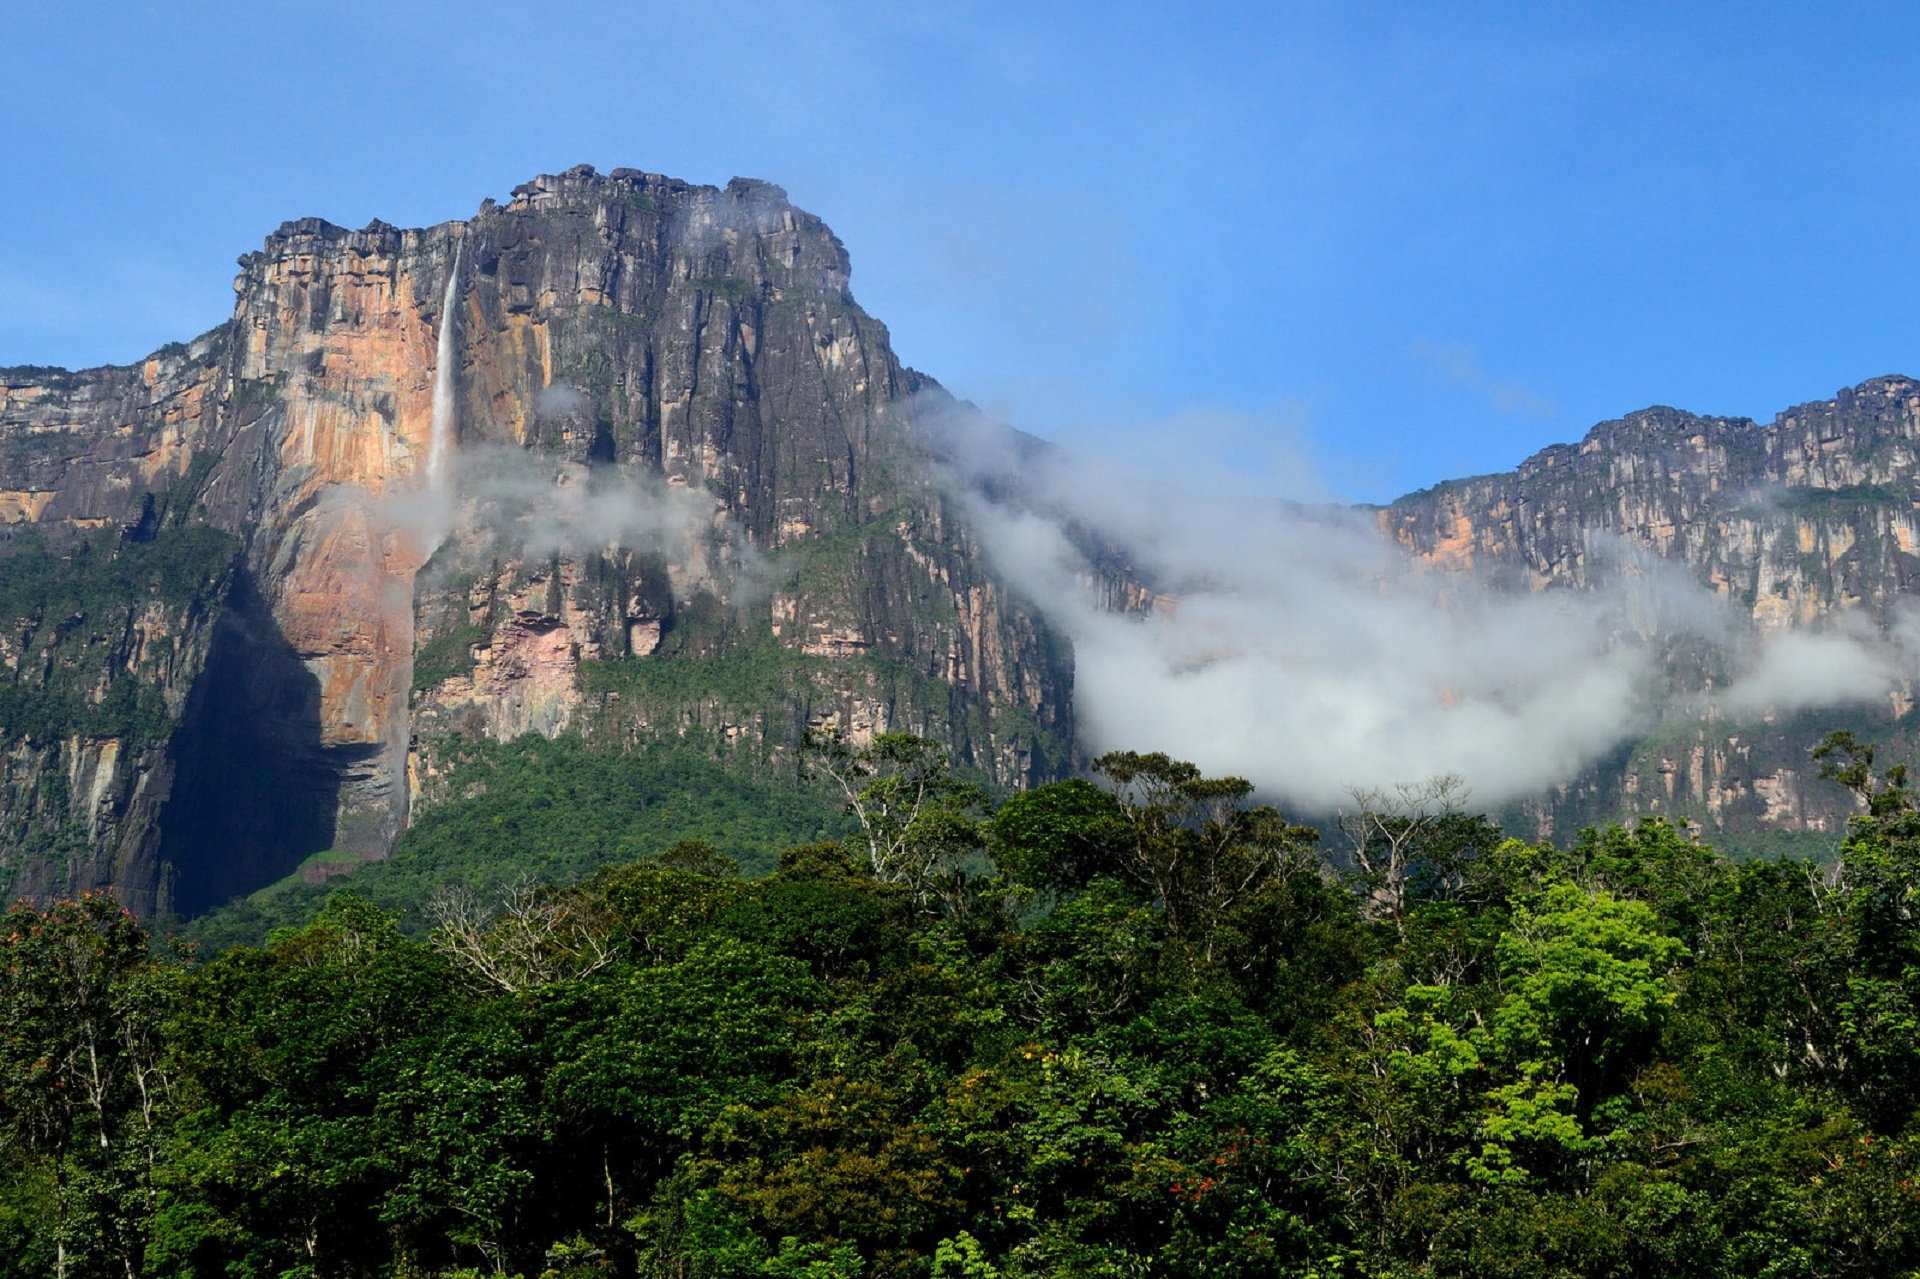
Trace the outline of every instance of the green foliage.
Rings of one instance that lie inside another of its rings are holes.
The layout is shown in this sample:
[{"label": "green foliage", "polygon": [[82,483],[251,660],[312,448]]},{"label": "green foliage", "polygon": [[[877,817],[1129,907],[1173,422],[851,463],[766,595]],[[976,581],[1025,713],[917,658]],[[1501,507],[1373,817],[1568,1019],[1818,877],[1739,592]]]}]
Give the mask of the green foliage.
[{"label": "green foliage", "polygon": [[1828,488],[1804,486],[1789,487],[1781,491],[1777,504],[1781,510],[1809,518],[1842,517],[1879,508],[1905,508],[1910,498],[1905,490],[1870,483]]},{"label": "green foliage", "polygon": [[182,528],[195,513],[197,499],[221,457],[218,453],[196,451],[191,454],[186,472],[170,484],[158,505],[156,513],[169,528]]},{"label": "green foliage", "polygon": [[[427,904],[438,889],[454,884],[489,898],[520,882],[570,884],[604,866],[658,855],[689,839],[705,841],[751,870],[767,871],[781,848],[839,832],[844,822],[827,796],[786,783],[745,777],[689,750],[660,747],[629,755],[613,754],[570,736],[549,741],[532,735],[504,744],[465,741],[448,743],[454,765],[444,781],[448,800],[420,813],[387,860],[359,867],[352,880],[355,891],[400,914],[408,929],[425,932]],[[256,942],[272,928],[303,923],[332,890],[295,877],[237,901],[185,927],[186,935],[215,947]]]},{"label": "green foliage", "polygon": [[[855,817],[846,837],[784,847],[768,875],[745,833],[797,792],[709,792],[710,831],[691,819],[647,828],[648,815],[714,779],[678,755],[609,763],[572,741],[476,748],[448,780],[458,798],[421,821],[404,878],[362,877],[393,905],[343,893],[262,945],[156,959],[135,923],[104,898],[8,912],[0,940],[0,1277],[252,1275],[924,1279],[1593,1276],[1903,1275],[1920,1259],[1920,813],[1891,802],[1855,821],[1837,863],[1727,862],[1662,821],[1583,833],[1570,847],[1490,841],[1483,823],[1447,813],[1413,843],[1389,813],[1368,856],[1405,874],[1356,876],[1231,780],[1155,754],[1106,757],[1107,786],[1069,782],[992,806],[926,742],[889,736],[860,747],[825,743]],[[427,937],[397,899],[450,879],[471,893],[508,872],[564,872],[572,886],[520,888],[489,910],[477,895],[440,897]],[[1869,766],[1854,782],[1878,795],[1899,784]]]},{"label": "green foliage", "polygon": [[966,1231],[961,1231],[956,1237],[944,1240],[936,1247],[933,1259],[933,1274],[936,1279],[1000,1279],[1000,1271],[992,1264],[979,1241]]},{"label": "green foliage", "polygon": [[278,398],[278,387],[273,376],[262,379],[241,379],[235,381],[229,401],[235,411],[243,415],[249,411],[263,409],[273,404]]},{"label": "green foliage", "polygon": [[238,548],[231,536],[203,526],[164,528],[147,541],[116,541],[109,535],[58,553],[32,535],[15,539],[0,558],[0,624],[18,658],[0,677],[0,740],[56,741],[70,735],[114,736],[137,746],[170,732],[173,721],[151,668],[172,649],[164,636],[150,640],[143,655],[134,638],[136,623],[150,609],[160,610],[163,627],[179,628],[216,607],[229,585]]},{"label": "green foliage", "polygon": [[1037,891],[1061,894],[1083,890],[1098,876],[1118,872],[1111,846],[1121,835],[1125,814],[1110,793],[1083,779],[1075,778],[1014,795],[987,822],[987,837],[996,864],[1011,880]]},{"label": "green foliage", "polygon": [[714,276],[694,279],[688,282],[689,287],[716,299],[723,299],[737,306],[742,305],[759,297],[758,287],[751,281],[732,276]]},{"label": "green foliage", "polygon": [[1876,753],[1875,746],[1860,741],[1848,729],[1832,732],[1814,751],[1812,756],[1821,763],[1820,776],[1853,790],[1866,804],[1871,817],[1883,818],[1913,808],[1908,786],[1908,765],[1896,763],[1877,775],[1873,770]]},{"label": "green foliage", "polygon": [[0,918],[0,1134],[39,1205],[37,1231],[66,1267],[76,1264],[103,1271],[120,1268],[142,1256],[150,1223],[139,1208],[155,1195],[153,1168],[161,1135],[143,1102],[162,1076],[159,1020],[164,1009],[164,986],[140,980],[147,958],[147,939],[130,916],[107,896],[92,895],[42,911],[20,904]]},{"label": "green foliage", "polygon": [[879,881],[904,887],[919,908],[930,908],[937,897],[953,913],[969,898],[968,860],[982,844],[978,818],[987,800],[984,789],[953,774],[944,750],[930,741],[903,733],[885,733],[856,748],[837,736],[815,736],[809,740],[810,763],[838,787],[858,827],[851,839],[865,852],[868,870]]},{"label": "green foliage", "polygon": [[487,628],[476,625],[463,625],[422,645],[414,655],[412,687],[415,691],[429,690],[449,679],[470,674],[475,663],[472,647],[487,640],[490,634]]},{"label": "green foliage", "polygon": [[741,707],[780,705],[802,687],[801,681],[821,665],[804,655],[772,643],[747,647],[718,656],[671,655],[657,659],[587,660],[578,664],[581,689],[591,695],[615,694],[648,707],[676,707],[710,701]]},{"label": "green foliage", "polygon": [[1536,1165],[1596,1151],[1580,1119],[1581,1103],[1619,1091],[1650,1046],[1650,1036],[1677,1000],[1664,976],[1686,949],[1678,940],[1663,934],[1649,906],[1563,882],[1550,885],[1538,907],[1521,907],[1495,947],[1505,992],[1488,1029],[1467,1039],[1509,1065],[1515,1078],[1493,1090],[1481,1130],[1489,1141],[1467,1164],[1476,1177],[1499,1181],[1527,1181],[1520,1150],[1533,1151]]},{"label": "green foliage", "polygon": [[1093,761],[1095,770],[1110,780],[1120,817],[1107,846],[1122,878],[1130,879],[1161,908],[1171,940],[1188,949],[1203,966],[1225,958],[1237,933],[1237,908],[1258,900],[1264,891],[1302,868],[1319,833],[1310,828],[1291,825],[1272,807],[1250,803],[1253,786],[1242,778],[1205,778],[1195,766],[1154,753],[1115,752]]},{"label": "green foliage", "polygon": [[80,378],[75,372],[60,366],[29,365],[0,366],[0,380],[15,385],[39,384],[57,392],[66,392],[75,389],[80,383]]}]

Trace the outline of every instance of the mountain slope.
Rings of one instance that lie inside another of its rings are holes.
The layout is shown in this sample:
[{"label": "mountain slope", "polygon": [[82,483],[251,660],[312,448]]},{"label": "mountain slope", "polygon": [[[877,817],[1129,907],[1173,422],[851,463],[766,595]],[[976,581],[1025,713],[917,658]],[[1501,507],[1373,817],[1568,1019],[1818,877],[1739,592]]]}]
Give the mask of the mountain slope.
[{"label": "mountain slope", "polygon": [[[737,180],[721,191],[624,169],[603,177],[585,166],[527,184],[468,220],[415,230],[289,222],[241,261],[231,322],[129,368],[0,372],[0,517],[15,542],[30,531],[69,558],[85,542],[100,560],[181,528],[207,526],[232,538],[231,563],[196,610],[152,621],[181,656],[154,670],[102,640],[87,697],[105,698],[117,677],[154,690],[172,718],[145,739],[82,725],[9,725],[8,813],[35,833],[15,844],[4,873],[16,890],[43,893],[111,885],[141,912],[191,912],[285,876],[312,854],[332,849],[335,864],[386,855],[415,805],[438,799],[446,738],[580,730],[612,748],[665,738],[695,742],[750,769],[785,769],[805,728],[913,729],[945,740],[959,760],[1006,786],[1059,775],[1071,753],[1070,664],[1064,647],[999,587],[932,481],[916,415],[945,393],[895,360],[882,327],[852,301],[845,250],[825,226],[766,184]],[[34,634],[54,620],[23,605],[13,629]],[[59,858],[32,851],[60,838]]]},{"label": "mountain slope", "polygon": [[[741,777],[793,779],[806,732],[912,730],[944,741],[960,763],[1005,788],[1063,776],[1074,760],[1071,650],[987,568],[980,541],[938,479],[947,394],[894,358],[885,329],[853,301],[844,246],[775,186],[737,179],[723,189],[586,166],[537,179],[465,220],[422,229],[288,222],[240,261],[233,318],[212,332],[122,369],[0,368],[0,879],[36,897],[110,886],[142,914],[194,914],[297,873],[313,883],[389,853],[412,820],[451,798],[470,743],[537,735],[637,757],[662,746],[716,760]],[[1532,457],[1513,473],[1448,482],[1377,511],[1380,530],[1435,569],[1488,571],[1520,590],[1593,589],[1635,557],[1669,562],[1762,634],[1858,619],[1895,629],[1920,572],[1920,384],[1889,376],[1783,414],[1771,425],[1650,408]],[[1808,748],[1838,722],[1906,750],[1914,695],[1904,682],[1882,701],[1799,717],[1755,712],[1750,723],[1677,699],[1650,735],[1512,815],[1541,835],[1647,811],[1693,820],[1724,841],[1830,837],[1852,810],[1846,796],[1809,776]],[[1109,609],[1168,606],[1104,543],[1092,570]],[[1728,672],[1682,643],[1665,654],[1685,690],[1712,692]]]}]

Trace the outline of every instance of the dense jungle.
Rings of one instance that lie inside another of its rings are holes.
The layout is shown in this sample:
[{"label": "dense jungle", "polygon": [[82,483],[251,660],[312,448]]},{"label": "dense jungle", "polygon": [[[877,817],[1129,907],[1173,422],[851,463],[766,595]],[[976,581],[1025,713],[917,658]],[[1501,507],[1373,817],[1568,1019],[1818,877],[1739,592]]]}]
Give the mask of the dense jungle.
[{"label": "dense jungle", "polygon": [[[1919,1266],[1920,819],[1904,768],[1877,766],[1871,746],[1838,732],[1821,747],[1824,774],[1861,808],[1832,858],[1732,862],[1660,818],[1584,831],[1563,846],[1518,841],[1464,808],[1451,779],[1366,796],[1338,831],[1295,825],[1240,782],[1155,754],[1106,754],[1091,774],[999,798],[951,767],[939,745],[903,734],[813,741],[807,776],[757,827],[684,812],[664,848],[553,815],[592,808],[527,760],[455,829],[410,831],[386,880],[356,881],[256,944],[149,929],[105,894],[10,910],[0,928],[0,1273],[9,1276],[609,1276],[1012,1279],[1030,1276],[1818,1276],[1904,1274]],[[537,828],[619,855],[579,861],[557,844],[540,855],[584,875],[564,887],[524,877],[423,890],[433,857],[519,849]]]}]

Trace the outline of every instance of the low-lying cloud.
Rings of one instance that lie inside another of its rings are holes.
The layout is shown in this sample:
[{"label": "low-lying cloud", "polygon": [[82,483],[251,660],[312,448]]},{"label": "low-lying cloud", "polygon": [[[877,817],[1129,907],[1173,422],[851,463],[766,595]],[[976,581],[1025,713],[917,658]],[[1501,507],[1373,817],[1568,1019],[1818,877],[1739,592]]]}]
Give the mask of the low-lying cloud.
[{"label": "low-lying cloud", "polygon": [[1415,359],[1433,368],[1448,380],[1486,400],[1499,412],[1510,415],[1552,418],[1557,416],[1557,408],[1551,401],[1520,381],[1493,377],[1485,370],[1478,349],[1466,343],[1440,343],[1422,339],[1413,344],[1411,352]]},{"label": "low-lying cloud", "polygon": [[[1590,562],[1609,564],[1593,590],[1514,591],[1468,573],[1427,570],[1391,543],[1364,510],[1286,502],[1198,456],[1176,464],[1162,452],[1149,467],[1036,442],[957,410],[939,414],[955,493],[968,504],[996,569],[1074,643],[1079,726],[1090,749],[1165,750],[1215,772],[1237,773],[1291,804],[1322,811],[1340,806],[1351,787],[1385,786],[1446,773],[1463,774],[1480,804],[1494,806],[1568,781],[1609,751],[1644,732],[1683,696],[1690,711],[1734,718],[1877,700],[1916,669],[1920,625],[1886,636],[1863,624],[1759,637],[1728,605],[1649,553],[1596,539]],[[1738,674],[1716,693],[1674,688],[1666,658],[1680,648],[1709,654],[1713,665]],[[1164,594],[1131,614],[1112,611],[1099,560]]]},{"label": "low-lying cloud", "polygon": [[1783,631],[1750,644],[1746,670],[1727,687],[1713,696],[1710,704],[1720,715],[1735,719],[1876,702],[1920,670],[1920,629],[1912,612],[1902,612],[1885,634],[1858,617],[1842,617],[1820,632]]},{"label": "low-lying cloud", "polygon": [[[446,547],[435,559],[446,567],[503,553],[531,559],[584,557],[617,550],[655,555],[668,567],[675,596],[684,599],[703,590],[739,607],[763,596],[770,569],[743,529],[710,491],[610,465],[590,466],[544,452],[501,444],[469,443],[454,456],[449,483],[444,488],[409,490],[385,498],[385,519],[415,531],[427,549]],[[560,397],[542,404],[542,412],[566,412],[574,406]]]}]

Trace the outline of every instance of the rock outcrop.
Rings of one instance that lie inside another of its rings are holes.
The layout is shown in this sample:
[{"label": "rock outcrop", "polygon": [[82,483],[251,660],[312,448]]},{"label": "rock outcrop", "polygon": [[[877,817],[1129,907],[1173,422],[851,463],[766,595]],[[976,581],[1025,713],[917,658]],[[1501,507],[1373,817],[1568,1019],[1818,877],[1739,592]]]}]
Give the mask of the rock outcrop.
[{"label": "rock outcrop", "polygon": [[[511,736],[586,731],[612,748],[672,737],[764,768],[785,761],[808,726],[854,734],[909,727],[949,743],[957,757],[1007,786],[1059,775],[1071,747],[1070,664],[1065,651],[983,568],[978,549],[934,483],[919,414],[945,394],[903,365],[848,290],[848,257],[828,228],[765,183],[736,180],[723,190],[627,170],[536,178],[507,202],[429,229],[289,222],[241,261],[234,318],[188,346],[168,348],[138,366],[74,372],[0,369],[0,522],[17,546],[44,544],[60,564],[83,552],[105,561],[203,527],[231,539],[218,574],[191,600],[123,625],[82,698],[157,687],[167,718],[137,748],[79,728],[62,737],[20,715],[0,725],[7,744],[5,809],[20,835],[1,871],[19,890],[50,892],[113,884],[138,910],[191,913],[308,864],[314,873],[386,854],[413,808],[435,797],[437,742],[449,733]],[[172,636],[161,666],[126,650],[127,625]],[[19,604],[17,620],[32,633],[52,621]]]},{"label": "rock outcrop", "polygon": [[[1792,627],[1822,627],[1849,613],[1888,628],[1920,581],[1920,382],[1885,376],[1781,413],[1769,424],[1655,408],[1597,425],[1580,444],[1543,449],[1514,472],[1455,481],[1400,499],[1377,513],[1382,530],[1434,567],[1486,569],[1520,590],[1586,589],[1617,578],[1624,558],[1650,555],[1678,567],[1762,634]],[[1525,806],[1527,818],[1541,833],[1563,833],[1594,820],[1652,812],[1696,822],[1711,836],[1738,845],[1772,834],[1810,833],[1830,842],[1854,807],[1845,791],[1818,780],[1810,749],[1832,727],[1852,727],[1905,753],[1911,747],[1913,689],[1904,683],[1881,704],[1736,724],[1676,715],[1602,767]],[[1720,672],[1702,665],[1678,674],[1698,687],[1710,687]]]}]

